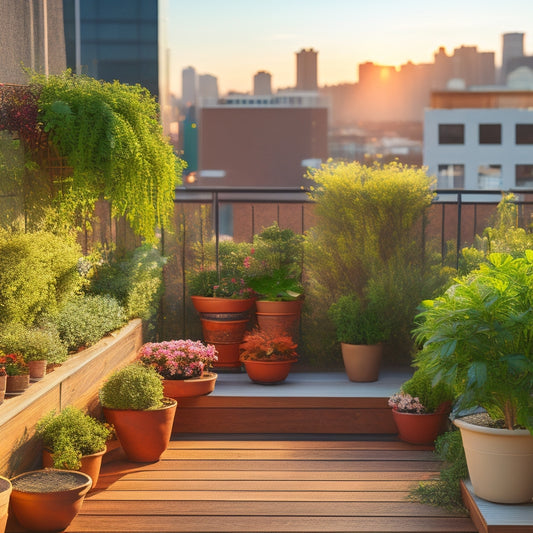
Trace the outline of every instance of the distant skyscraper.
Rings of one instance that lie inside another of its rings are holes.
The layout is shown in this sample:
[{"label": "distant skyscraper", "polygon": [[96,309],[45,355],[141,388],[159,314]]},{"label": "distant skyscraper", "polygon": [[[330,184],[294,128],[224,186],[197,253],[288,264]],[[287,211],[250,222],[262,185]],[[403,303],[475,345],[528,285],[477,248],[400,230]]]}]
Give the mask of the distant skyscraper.
[{"label": "distant skyscraper", "polygon": [[182,100],[183,104],[188,105],[195,105],[196,101],[197,89],[197,78],[195,69],[191,66],[183,69],[182,72]]},{"label": "distant skyscraper", "polygon": [[316,91],[318,89],[317,68],[317,57],[318,53],[311,48],[309,49],[302,49],[300,52],[296,53],[297,67],[297,75],[296,90]]},{"label": "distant skyscraper", "polygon": [[507,33],[502,36],[503,45],[502,50],[502,58],[501,79],[502,83],[505,83],[507,75],[509,74],[508,65],[510,59],[522,57],[524,56],[524,33]]},{"label": "distant skyscraper", "polygon": [[216,77],[212,75],[208,74],[203,74],[198,77],[198,96],[203,99],[211,99],[218,100],[218,82]]},{"label": "distant skyscraper", "polygon": [[253,94],[257,96],[258,95],[268,95],[272,94],[271,81],[271,74],[267,72],[263,71],[259,71],[254,75],[253,84]]}]

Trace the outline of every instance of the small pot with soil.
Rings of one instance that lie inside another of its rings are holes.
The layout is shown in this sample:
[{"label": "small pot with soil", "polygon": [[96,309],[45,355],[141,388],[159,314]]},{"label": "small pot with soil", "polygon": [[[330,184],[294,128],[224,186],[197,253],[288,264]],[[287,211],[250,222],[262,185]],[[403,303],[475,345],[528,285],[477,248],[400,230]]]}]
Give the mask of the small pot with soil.
[{"label": "small pot with soil", "polygon": [[32,531],[41,532],[54,532],[64,530],[71,522],[79,512],[85,496],[91,487],[92,481],[91,477],[84,473],[76,471],[51,469],[44,469],[24,473],[17,476],[12,479],[11,507],[14,515],[21,526]]}]

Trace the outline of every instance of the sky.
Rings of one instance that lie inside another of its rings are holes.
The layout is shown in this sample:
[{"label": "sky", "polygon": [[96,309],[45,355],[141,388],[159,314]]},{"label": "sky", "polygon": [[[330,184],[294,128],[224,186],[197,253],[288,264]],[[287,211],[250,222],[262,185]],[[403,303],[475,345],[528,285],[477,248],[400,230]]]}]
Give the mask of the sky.
[{"label": "sky", "polygon": [[171,92],[181,96],[181,73],[184,67],[193,66],[199,74],[210,74],[217,77],[221,96],[231,90],[247,92],[252,91],[253,77],[258,70],[271,72],[273,89],[295,86],[296,53],[303,48],[314,48],[318,53],[318,86],[357,82],[357,65],[369,61],[383,65],[399,66],[409,61],[415,63],[429,63],[440,46],[444,46],[449,55],[460,45],[477,46],[479,51],[495,51],[497,67],[501,61],[502,33],[520,32],[525,34],[524,45],[526,55],[533,55],[533,0],[442,0],[436,3],[429,0],[167,0],[167,43],[169,50]]}]

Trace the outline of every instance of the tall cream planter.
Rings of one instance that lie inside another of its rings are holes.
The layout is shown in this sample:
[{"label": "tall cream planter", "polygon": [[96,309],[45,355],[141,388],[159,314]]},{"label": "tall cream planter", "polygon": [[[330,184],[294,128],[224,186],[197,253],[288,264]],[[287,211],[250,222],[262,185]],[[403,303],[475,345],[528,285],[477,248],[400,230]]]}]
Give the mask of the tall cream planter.
[{"label": "tall cream planter", "polygon": [[489,428],[471,424],[457,418],[453,423],[460,428],[470,479],[475,494],[479,497],[495,503],[512,504],[532,502],[533,494],[533,436],[526,430],[513,430]]},{"label": "tall cream planter", "polygon": [[357,382],[372,382],[378,380],[383,350],[382,344],[370,345],[358,345],[341,343],[341,350],[346,373],[350,381]]}]

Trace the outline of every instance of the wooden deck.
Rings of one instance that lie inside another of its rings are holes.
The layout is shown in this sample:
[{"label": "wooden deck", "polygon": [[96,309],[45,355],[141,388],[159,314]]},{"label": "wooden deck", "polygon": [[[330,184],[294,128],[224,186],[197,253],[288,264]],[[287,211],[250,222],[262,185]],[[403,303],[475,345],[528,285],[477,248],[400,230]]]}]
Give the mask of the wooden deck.
[{"label": "wooden deck", "polygon": [[375,439],[351,440],[344,436],[334,439],[274,436],[266,440],[256,436],[228,438],[217,435],[175,439],[158,463],[140,465],[120,460],[105,465],[97,488],[87,496],[81,512],[66,531],[70,533],[81,532],[239,532],[315,531],[390,532],[475,532],[476,528],[468,517],[450,514],[438,508],[406,501],[410,486],[435,475],[439,466],[430,448],[410,445],[393,439]]}]

